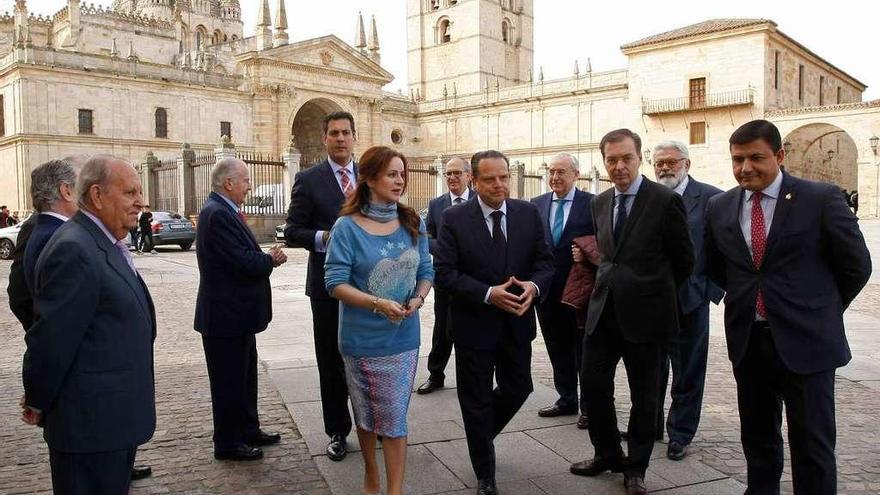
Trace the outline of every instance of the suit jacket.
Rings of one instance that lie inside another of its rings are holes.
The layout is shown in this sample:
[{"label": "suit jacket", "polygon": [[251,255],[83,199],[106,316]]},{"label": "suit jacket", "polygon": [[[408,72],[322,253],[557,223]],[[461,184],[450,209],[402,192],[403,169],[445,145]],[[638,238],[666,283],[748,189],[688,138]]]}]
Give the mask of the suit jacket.
[{"label": "suit jacket", "polygon": [[480,349],[495,349],[502,331],[512,332],[519,341],[527,343],[534,339],[536,327],[534,306],[523,315],[518,317],[483,302],[490,287],[505,282],[511,275],[522,281],[532,281],[539,287],[540,299],[547,298],[553,275],[552,255],[545,239],[537,208],[529,202],[507,199],[507,250],[506,269],[504,273],[496,273],[493,268],[492,238],[478,201],[470,201],[458,207],[447,209],[443,215],[443,224],[435,256],[435,281],[438,287],[451,294],[450,315],[453,338],[457,345]]},{"label": "suit jacket", "polygon": [[25,251],[24,260],[24,275],[28,290],[32,291],[34,287],[34,276],[37,259],[47,243],[52,236],[59,227],[64,224],[64,221],[54,216],[40,213],[42,214],[37,215],[36,224],[30,237]]},{"label": "suit jacket", "polygon": [[551,221],[550,217],[551,207],[554,192],[550,192],[533,198],[532,201],[538,208],[543,226],[545,238],[552,250],[554,258],[554,277],[547,300],[554,302],[560,302],[565,285],[573,264],[571,249],[574,238],[594,234],[590,202],[595,195],[576,189],[569,213],[568,220],[565,224],[560,242],[557,246],[552,246]]},{"label": "suit jacket", "polygon": [[30,327],[34,320],[33,307],[33,298],[25,280],[24,269],[24,254],[31,234],[36,224],[36,215],[31,215],[22,225],[19,231],[16,244],[11,256],[13,261],[10,268],[9,281],[7,289],[10,309],[26,330]]},{"label": "suit jacket", "polygon": [[[426,226],[429,242],[429,252],[433,255],[436,250],[439,233],[442,229],[443,225],[443,212],[448,208],[453,206],[451,197],[449,192],[447,192],[433,199],[429,202],[426,220]],[[468,201],[473,200],[476,194],[470,187],[468,190]]]},{"label": "suit jacket", "polygon": [[219,194],[211,192],[199,215],[196,241],[200,280],[196,304],[194,328],[205,336],[214,337],[237,337],[254,334],[265,330],[272,318],[271,290],[269,277],[273,270],[273,263],[271,255],[263,253],[252,232],[238,214]]},{"label": "suit jacket", "polygon": [[[324,282],[324,265],[326,253],[315,251],[315,236],[317,231],[330,231],[336,221],[345,197],[334,174],[329,161],[326,159],[317,165],[297,173],[291,194],[291,198],[285,230],[285,237],[289,245],[306,249],[310,252],[309,256],[306,283],[306,296],[322,299],[332,299],[326,290]],[[357,167],[355,163],[354,171],[357,175]]]},{"label": "suit jacket", "polygon": [[682,197],[687,214],[688,227],[694,248],[695,262],[694,270],[685,282],[679,289],[679,304],[682,314],[688,314],[709,301],[718,304],[725,293],[706,276],[706,264],[703,249],[705,214],[709,199],[723,191],[711,185],[699,182],[689,176],[689,180]]},{"label": "suit jacket", "polygon": [[147,442],[155,430],[155,405],[153,347],[156,331],[154,306],[148,290],[140,276],[133,272],[122,255],[93,221],[81,212],[59,228],[46,245],[37,262],[34,297],[36,320],[25,336],[27,347],[23,368],[23,381],[27,405],[44,411],[44,436],[50,448],[61,452],[88,453],[128,449]]},{"label": "suit jacket", "polygon": [[612,296],[618,327],[626,340],[634,343],[664,342],[678,330],[678,313],[677,290],[692,272],[694,265],[694,253],[688,230],[686,213],[681,197],[669,188],[655,183],[643,177],[642,183],[634,199],[618,245],[614,240],[613,231],[614,187],[595,197],[592,204],[593,217],[601,259],[597,272],[596,284],[587,311],[586,333],[593,334],[604,309],[608,294]]},{"label": "suit jacket", "polygon": [[755,268],[739,223],[744,193],[742,187],[736,187],[710,200],[706,227],[705,248],[708,276],[725,291],[725,325],[729,357],[735,367],[740,363],[746,351],[755,316],[757,290],[761,289],[774,342],[781,359],[792,372],[804,374],[830,370],[845,365],[851,357],[844,330],[842,313],[866,283],[872,271],[871,259],[856,218],[833,185],[799,179],[784,173],[780,193],[777,200],[761,267]]}]

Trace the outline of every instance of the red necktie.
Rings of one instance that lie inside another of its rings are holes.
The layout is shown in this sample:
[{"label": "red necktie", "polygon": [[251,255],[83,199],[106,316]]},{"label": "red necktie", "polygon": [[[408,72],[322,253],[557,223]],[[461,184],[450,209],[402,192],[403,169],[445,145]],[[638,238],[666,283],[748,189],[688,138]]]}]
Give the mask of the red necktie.
[{"label": "red necktie", "polygon": [[340,169],[339,171],[343,194],[347,197],[351,195],[354,190],[354,188],[348,175],[345,169]]},{"label": "red necktie", "polygon": [[243,211],[239,210],[238,213],[239,216],[243,223],[247,224],[247,220],[245,215]]},{"label": "red necktie", "polygon": [[[751,216],[751,237],[753,262],[756,269],[760,269],[762,264],[766,246],[765,222],[764,215],[761,205],[761,199],[763,195],[761,192],[754,192],[751,199],[752,203]],[[761,317],[766,318],[766,309],[762,292],[759,286],[756,301],[756,311]]]}]

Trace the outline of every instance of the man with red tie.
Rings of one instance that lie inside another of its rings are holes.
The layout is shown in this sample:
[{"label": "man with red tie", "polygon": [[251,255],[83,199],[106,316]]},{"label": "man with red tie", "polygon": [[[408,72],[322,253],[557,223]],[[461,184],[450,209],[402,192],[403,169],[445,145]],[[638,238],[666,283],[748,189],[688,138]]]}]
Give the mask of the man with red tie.
[{"label": "man with red tie", "polygon": [[785,154],[778,129],[769,121],[755,120],[738,128],[729,139],[733,173],[740,186],[712,198],[706,214],[705,251],[708,276],[725,291],[725,328],[729,355],[737,385],[742,442],[748,468],[748,494],[779,494],[784,455],[781,428],[783,402],[787,419],[794,494],[836,494],[834,375],[837,368],[846,364],[851,357],[844,330],[842,313],[868,280],[873,266],[856,218],[834,185],[799,179],[780,170]]}]

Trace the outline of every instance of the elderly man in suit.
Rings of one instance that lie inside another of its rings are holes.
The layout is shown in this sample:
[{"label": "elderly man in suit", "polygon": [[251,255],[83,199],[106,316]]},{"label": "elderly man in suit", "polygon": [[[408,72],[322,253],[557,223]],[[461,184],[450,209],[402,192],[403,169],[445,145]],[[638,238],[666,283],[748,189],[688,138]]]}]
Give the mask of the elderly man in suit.
[{"label": "elderly man in suit", "polygon": [[[443,225],[443,213],[447,208],[461,204],[473,198],[474,194],[470,187],[472,170],[470,163],[460,157],[454,157],[445,164],[445,174],[448,192],[433,199],[429,202],[426,222],[426,226],[429,239],[429,250],[432,255],[436,252],[437,240]],[[453,344],[448,326],[449,294],[442,290],[435,290],[434,309],[434,323],[431,350],[429,354],[427,366],[430,374],[428,380],[417,389],[418,394],[427,394],[445,386],[445,369],[452,351]]]},{"label": "elderly man in suit", "polygon": [[324,282],[324,264],[330,231],[336,221],[343,202],[355,189],[357,178],[357,167],[353,160],[353,151],[356,140],[354,116],[347,112],[334,112],[322,119],[322,137],[329,157],[321,163],[298,173],[294,182],[285,230],[285,238],[289,245],[306,249],[309,253],[305,292],[311,303],[316,358],[318,367],[323,419],[326,433],[330,439],[326,451],[332,461],[342,461],[347,454],[346,436],[351,432],[352,422],[348,407],[348,395],[343,363],[338,347],[338,325],[339,303],[327,293]]},{"label": "elderly man in suit", "polygon": [[835,449],[836,434],[834,394],[835,370],[851,359],[843,324],[843,312],[864,286],[872,271],[871,258],[855,217],[834,185],[799,179],[779,170],[785,156],[779,131],[770,121],[754,120],[738,128],[729,139],[733,174],[740,185],[710,200],[707,216],[705,247],[708,275],[725,291],[725,328],[729,355],[737,385],[742,442],[748,468],[748,494],[778,494],[783,467],[782,404],[787,418],[794,494],[832,494],[837,492]]},{"label": "elderly man in suit", "polygon": [[25,335],[27,350],[23,365],[23,378],[25,394],[23,420],[31,424],[42,424],[49,449],[54,492],[58,494],[127,494],[137,447],[150,439],[155,429],[155,405],[153,349],[156,328],[153,304],[146,286],[138,274],[123,240],[136,221],[143,202],[138,174],[126,160],[108,156],[94,156],[86,162],[78,178],[76,188],[80,211],[57,230],[46,245],[37,262],[34,280],[34,306],[37,320]]},{"label": "elderly man in suit", "polygon": [[247,165],[239,159],[227,158],[216,163],[211,174],[212,191],[200,212],[196,241],[200,278],[195,314],[194,329],[201,333],[211,388],[214,429],[214,457],[221,460],[256,460],[264,456],[260,447],[280,442],[280,435],[261,431],[257,408],[257,354],[255,334],[265,330],[272,318],[270,276],[273,269],[286,261],[286,256],[277,246],[264,254],[247,224],[240,207],[251,188]]},{"label": "elderly man in suit", "polygon": [[[529,202],[509,199],[509,162],[502,153],[492,150],[476,153],[471,160],[478,199],[444,211],[443,226],[435,253],[436,283],[451,295],[450,314],[456,357],[457,388],[471,462],[477,478],[479,495],[496,495],[494,439],[516,413],[533,389],[531,377],[531,342],[535,337],[536,327],[533,305],[548,294],[553,275],[552,253],[544,237],[544,231],[537,208]],[[498,386],[493,389],[493,375]]]},{"label": "elderly man in suit", "polygon": [[559,396],[556,402],[538,411],[540,417],[580,414],[577,425],[582,430],[587,427],[586,405],[583,400],[583,395],[578,393],[578,377],[580,368],[583,336],[583,328],[578,327],[574,308],[561,302],[564,287],[573,263],[571,248],[574,238],[594,234],[590,204],[594,195],[577,189],[576,184],[579,174],[579,164],[577,158],[567,153],[559,153],[548,162],[549,185],[552,191],[531,200],[539,209],[546,238],[553,250],[555,274],[546,301],[537,306],[537,315],[553,371],[554,384]]},{"label": "elderly man in suit", "polygon": [[657,182],[670,188],[682,198],[687,214],[688,226],[695,253],[695,268],[683,285],[678,288],[679,318],[680,331],[670,339],[668,346],[668,358],[662,367],[661,385],[659,398],[657,436],[662,438],[663,426],[663,407],[670,366],[672,370],[671,404],[666,426],[669,438],[666,456],[672,460],[682,460],[687,454],[688,448],[697,430],[700,418],[707,363],[709,336],[709,301],[719,304],[724,292],[708,279],[705,272],[705,260],[702,251],[705,211],[710,198],[722,191],[718,188],[698,181],[689,175],[690,162],[688,149],[683,143],[676,141],[664,141],[655,146],[653,153],[653,165]]},{"label": "elderly man in suit", "polygon": [[[615,186],[593,199],[592,211],[601,261],[597,271],[596,284],[588,306],[581,381],[587,403],[590,438],[595,450],[595,458],[571,465],[571,473],[593,477],[605,471],[624,472],[624,485],[629,495],[646,494],[644,478],[654,444],[661,366],[665,358],[666,341],[679,329],[677,290],[694,269],[694,252],[688,231],[686,212],[681,197],[668,188],[652,182],[638,173],[641,162],[641,138],[626,128],[607,133],[599,143],[607,173]],[[626,368],[632,404],[628,430],[628,456],[624,462],[614,402],[614,378],[617,365],[622,358]]]}]

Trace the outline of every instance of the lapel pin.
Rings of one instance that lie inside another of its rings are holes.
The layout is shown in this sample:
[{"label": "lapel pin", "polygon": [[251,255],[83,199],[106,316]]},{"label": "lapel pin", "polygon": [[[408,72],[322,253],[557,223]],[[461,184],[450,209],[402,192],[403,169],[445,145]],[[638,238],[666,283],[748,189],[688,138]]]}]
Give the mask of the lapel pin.
[{"label": "lapel pin", "polygon": [[792,194],[790,192],[785,195],[785,199],[788,200],[792,199]]}]

